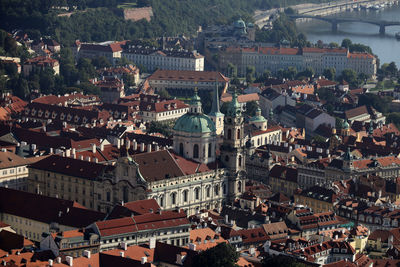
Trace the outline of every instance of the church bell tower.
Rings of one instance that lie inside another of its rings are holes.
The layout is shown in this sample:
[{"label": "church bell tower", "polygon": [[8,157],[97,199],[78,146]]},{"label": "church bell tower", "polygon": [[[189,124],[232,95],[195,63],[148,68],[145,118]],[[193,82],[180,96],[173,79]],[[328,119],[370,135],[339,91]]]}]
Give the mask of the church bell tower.
[{"label": "church bell tower", "polygon": [[227,169],[228,173],[228,201],[232,202],[244,192],[246,175],[245,168],[245,164],[246,150],[245,145],[244,122],[241,107],[237,99],[237,95],[235,90],[232,97],[232,100],[229,105],[224,120],[224,130],[223,143],[220,150],[221,157],[221,161]]}]

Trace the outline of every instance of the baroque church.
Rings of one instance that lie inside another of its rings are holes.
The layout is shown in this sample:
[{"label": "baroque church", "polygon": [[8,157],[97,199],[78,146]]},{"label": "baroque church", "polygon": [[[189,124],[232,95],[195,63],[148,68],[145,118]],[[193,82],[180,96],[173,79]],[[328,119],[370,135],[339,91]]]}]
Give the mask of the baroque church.
[{"label": "baroque church", "polygon": [[[137,142],[126,140],[124,152],[114,165],[106,165],[78,160],[71,157],[67,159],[56,155],[46,158],[31,166],[31,173],[29,179],[29,188],[39,193],[51,196],[60,196],[66,199],[72,199],[89,208],[94,208],[100,211],[109,212],[115,204],[137,200],[154,198],[163,210],[182,209],[190,216],[202,209],[219,209],[225,204],[230,204],[244,192],[246,179],[250,178],[246,171],[246,159],[252,158],[254,150],[249,130],[245,130],[245,119],[235,91],[225,115],[219,111],[218,89],[215,88],[212,110],[208,116],[204,114],[199,96],[195,93],[191,99],[189,112],[180,117],[175,123],[173,130],[173,144],[172,149],[157,150],[143,153],[134,153],[130,155],[129,150],[136,152]],[[258,130],[266,130],[266,121],[260,114],[259,109],[256,115],[248,122],[251,127]],[[91,170],[90,176],[82,176],[79,170]],[[90,192],[90,200],[87,196],[85,192]]]}]

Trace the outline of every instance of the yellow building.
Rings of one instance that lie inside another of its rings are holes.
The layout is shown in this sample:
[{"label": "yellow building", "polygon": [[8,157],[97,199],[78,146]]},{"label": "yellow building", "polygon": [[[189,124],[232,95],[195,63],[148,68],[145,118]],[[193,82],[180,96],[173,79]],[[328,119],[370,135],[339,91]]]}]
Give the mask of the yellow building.
[{"label": "yellow building", "polygon": [[319,186],[314,186],[305,190],[300,193],[294,195],[294,199],[296,204],[300,204],[308,207],[312,209],[315,213],[319,212],[334,211],[334,204],[336,201],[337,195],[333,190],[324,188]]},{"label": "yellow building", "polygon": [[290,197],[294,195],[294,193],[298,187],[297,178],[297,169],[292,168],[284,166],[276,165],[271,169],[269,176],[269,185],[270,185],[273,192],[280,192]]},{"label": "yellow building", "polygon": [[370,233],[368,228],[364,226],[358,225],[351,230],[350,233],[348,241],[353,248],[355,249],[357,253],[363,253],[367,245],[368,238]]}]

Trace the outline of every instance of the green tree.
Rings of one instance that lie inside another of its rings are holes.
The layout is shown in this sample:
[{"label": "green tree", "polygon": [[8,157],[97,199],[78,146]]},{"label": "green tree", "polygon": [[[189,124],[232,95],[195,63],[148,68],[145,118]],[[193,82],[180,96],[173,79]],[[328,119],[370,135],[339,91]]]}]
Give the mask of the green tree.
[{"label": "green tree", "polygon": [[341,47],[347,48],[351,48],[349,47],[352,45],[352,41],[350,39],[347,38],[343,39],[343,40],[341,44]]},{"label": "green tree", "polygon": [[254,116],[255,116],[257,108],[258,108],[258,105],[256,101],[251,101],[247,103],[246,102],[246,107],[245,114],[246,114],[251,117]]},{"label": "green tree", "polygon": [[231,77],[236,77],[237,75],[237,67],[231,63],[228,63],[227,69],[228,73],[228,76]]},{"label": "green tree", "polygon": [[389,123],[393,123],[398,127],[400,127],[400,113],[398,112],[392,112],[394,113],[389,113],[387,116],[387,122]]},{"label": "green tree", "polygon": [[165,122],[151,121],[149,127],[147,131],[149,133],[159,133],[165,136],[166,137],[171,137],[172,134],[170,125],[167,123]]},{"label": "green tree", "polygon": [[106,68],[111,67],[111,64],[109,60],[104,56],[100,56],[100,57],[93,58],[91,61],[91,64],[97,68]]},{"label": "green tree", "polygon": [[324,75],[326,79],[330,80],[334,80],[336,76],[336,69],[334,68],[328,68],[324,70],[323,73],[323,77]]},{"label": "green tree", "polygon": [[310,79],[314,77],[314,71],[311,67],[307,67],[304,71],[298,73],[296,76],[297,79],[310,78]]},{"label": "green tree", "polygon": [[45,94],[51,94],[54,92],[55,86],[55,81],[54,72],[52,69],[48,68],[47,68],[40,72],[40,78],[39,82],[40,86],[40,91]]},{"label": "green tree", "polygon": [[158,90],[157,89],[157,94],[159,94],[161,98],[166,99],[171,99],[171,97],[169,93],[166,89],[162,88]]},{"label": "green tree", "polygon": [[15,89],[14,87],[13,94],[14,94],[22,99],[26,99],[29,94],[29,88],[27,80],[21,75],[20,75],[17,82]]},{"label": "green tree", "polygon": [[255,79],[255,67],[253,66],[248,66],[246,69],[246,79],[247,83],[253,83]]},{"label": "green tree", "polygon": [[228,243],[221,243],[216,246],[205,251],[201,252],[193,258],[192,266],[195,267],[232,267],[237,266],[236,263],[239,258],[239,253],[235,251],[234,247]]},{"label": "green tree", "polygon": [[328,46],[330,47],[328,48],[338,48],[339,46],[339,44],[335,42],[331,42],[331,44],[330,42]]},{"label": "green tree", "polygon": [[357,73],[352,69],[344,69],[342,72],[341,78],[346,81],[348,82],[351,87],[356,88],[359,86],[359,81],[357,75]]}]

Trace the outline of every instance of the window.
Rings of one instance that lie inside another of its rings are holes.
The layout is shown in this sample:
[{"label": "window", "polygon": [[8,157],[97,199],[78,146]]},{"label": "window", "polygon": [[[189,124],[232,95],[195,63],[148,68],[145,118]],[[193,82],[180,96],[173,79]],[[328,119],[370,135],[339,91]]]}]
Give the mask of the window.
[{"label": "window", "polygon": [[193,148],[193,158],[199,158],[199,147],[196,143]]},{"label": "window", "polygon": [[240,138],[241,133],[240,135],[240,129],[238,129],[237,132],[237,139],[241,139]]},{"label": "window", "polygon": [[184,148],[183,143],[180,143],[179,146],[179,154],[182,156],[184,156]]},{"label": "window", "polygon": [[228,129],[227,135],[227,139],[230,140],[231,138],[231,134],[232,136],[231,131],[231,129]]},{"label": "window", "polygon": [[212,145],[210,142],[208,145],[208,157],[212,157]]},{"label": "window", "polygon": [[239,155],[238,162],[239,167],[242,167],[242,157],[243,156]]},{"label": "window", "polygon": [[197,187],[197,189],[196,187],[194,191],[195,195],[195,199],[198,200],[200,199],[200,188]]},{"label": "window", "polygon": [[210,190],[211,192],[210,187],[209,185],[206,189],[206,195],[208,199],[210,196]]},{"label": "window", "polygon": [[109,203],[111,200],[111,193],[112,192],[108,191],[106,193],[106,199]]},{"label": "window", "polygon": [[176,193],[174,192],[175,193],[171,193],[170,198],[171,196],[171,205],[175,205],[176,203]]},{"label": "window", "polygon": [[216,185],[214,188],[214,193],[217,197],[219,194],[219,185]]},{"label": "window", "polygon": [[238,183],[238,192],[241,192],[242,184],[240,180]]},{"label": "window", "polygon": [[159,199],[159,204],[162,208],[164,205],[164,197],[162,194]]},{"label": "window", "polygon": [[182,193],[183,202],[187,202],[188,200],[188,191],[186,190],[185,189]]}]

